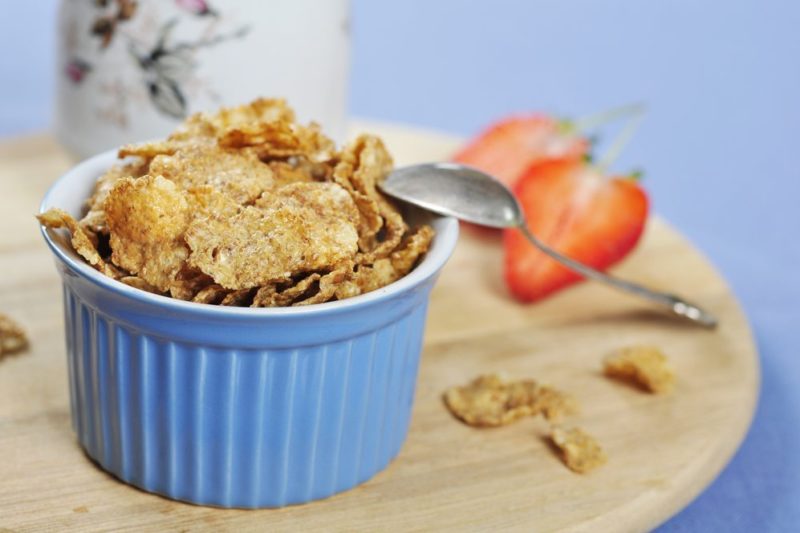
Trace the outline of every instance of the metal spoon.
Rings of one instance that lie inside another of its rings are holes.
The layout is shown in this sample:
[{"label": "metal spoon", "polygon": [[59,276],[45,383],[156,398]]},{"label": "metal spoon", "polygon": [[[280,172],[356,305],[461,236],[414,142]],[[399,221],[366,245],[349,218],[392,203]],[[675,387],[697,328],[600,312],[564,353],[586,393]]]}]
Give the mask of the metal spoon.
[{"label": "metal spoon", "polygon": [[546,245],[530,232],[520,205],[506,186],[487,174],[470,167],[448,163],[430,163],[403,167],[394,170],[379,186],[386,194],[434,212],[455,217],[479,225],[497,228],[518,228],[531,243],[543,252],[566,267],[581,275],[654,302],[668,309],[673,313],[705,327],[714,328],[717,324],[717,318],[699,307],[675,295],[656,291],[635,283],[606,274],[563,255]]}]

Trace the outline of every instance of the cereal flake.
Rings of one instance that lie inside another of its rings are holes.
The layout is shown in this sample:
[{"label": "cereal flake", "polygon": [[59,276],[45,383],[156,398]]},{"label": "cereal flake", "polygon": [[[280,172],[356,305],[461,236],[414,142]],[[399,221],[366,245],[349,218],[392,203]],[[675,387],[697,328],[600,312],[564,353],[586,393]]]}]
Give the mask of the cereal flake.
[{"label": "cereal flake", "polygon": [[660,349],[650,346],[630,346],[619,350],[605,359],[604,364],[604,372],[606,376],[634,383],[643,389],[656,394],[668,393],[673,389],[675,381],[675,375],[666,357]]},{"label": "cereal flake", "polygon": [[597,441],[590,435],[579,428],[574,428],[566,430],[558,426],[551,427],[550,438],[554,445],[559,448],[562,460],[568,468],[575,472],[583,474],[591,471],[607,462],[607,456]]}]

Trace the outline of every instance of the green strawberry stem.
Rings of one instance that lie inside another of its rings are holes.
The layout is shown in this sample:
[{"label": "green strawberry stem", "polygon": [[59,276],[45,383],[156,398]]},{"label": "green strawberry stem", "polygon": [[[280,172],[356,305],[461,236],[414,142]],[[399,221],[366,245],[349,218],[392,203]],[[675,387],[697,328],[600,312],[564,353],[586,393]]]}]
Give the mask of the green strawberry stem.
[{"label": "green strawberry stem", "polygon": [[605,152],[599,157],[595,167],[599,173],[606,174],[610,167],[618,158],[624,149],[634,136],[644,117],[644,107],[642,107],[641,112],[628,118],[627,122],[614,139]]},{"label": "green strawberry stem", "polygon": [[628,179],[634,181],[634,182],[641,181],[644,175],[644,171],[641,169],[637,169],[628,174]]},{"label": "green strawberry stem", "polygon": [[616,121],[623,118],[631,118],[644,115],[646,111],[646,106],[642,103],[634,103],[609,109],[579,118],[572,121],[567,120],[562,122],[565,128],[587,134],[605,125]]}]

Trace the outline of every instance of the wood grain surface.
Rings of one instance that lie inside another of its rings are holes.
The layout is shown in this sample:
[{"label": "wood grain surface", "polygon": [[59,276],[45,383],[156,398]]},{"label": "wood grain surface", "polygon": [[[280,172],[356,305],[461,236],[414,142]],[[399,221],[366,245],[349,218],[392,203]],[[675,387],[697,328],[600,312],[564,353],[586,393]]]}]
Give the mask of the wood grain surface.
[{"label": "wood grain surface", "polygon": [[[335,530],[364,531],[419,530],[640,531],[652,528],[683,508],[719,473],[741,441],[752,417],[759,381],[757,356],[746,319],[723,279],[693,247],[658,218],[652,221],[640,248],[616,270],[619,274],[692,297],[720,316],[721,327],[709,332],[665,317],[633,298],[588,282],[533,307],[515,304],[506,295],[500,275],[501,251],[496,241],[464,232],[457,249],[434,290],[411,430],[403,450],[389,468],[362,486],[324,501],[276,510],[219,510],[175,502],[126,486],[95,466],[82,452],[70,427],[60,286],[52,261],[32,217],[45,190],[72,162],[48,136],[37,136],[0,143],[0,312],[10,314],[25,326],[33,342],[30,352],[0,360],[0,530],[26,531],[175,530]],[[609,454],[609,464],[585,477],[566,470],[543,439],[547,425],[533,418],[504,428],[477,430],[456,422],[444,408],[439,397],[444,389],[486,372],[503,372],[512,377],[532,377],[573,393],[582,404],[582,414],[571,420],[597,437]],[[680,378],[674,394],[664,397],[651,396],[601,377],[600,361],[607,352],[628,343],[656,344],[670,356]],[[446,158],[458,141],[428,132],[376,124],[360,124],[358,130],[373,130],[385,137],[399,164]]]}]

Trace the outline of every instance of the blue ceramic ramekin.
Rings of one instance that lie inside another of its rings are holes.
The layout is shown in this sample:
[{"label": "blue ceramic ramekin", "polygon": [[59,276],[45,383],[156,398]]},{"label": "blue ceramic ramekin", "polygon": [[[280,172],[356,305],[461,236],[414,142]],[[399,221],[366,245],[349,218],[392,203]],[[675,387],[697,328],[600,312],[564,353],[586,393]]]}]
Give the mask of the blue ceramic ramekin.
[{"label": "blue ceramic ramekin", "polygon": [[[410,274],[383,289],[347,300],[297,308],[256,309],[213,306],[180,301],[140,291],[99,274],[75,254],[62,231],[42,230],[62,278],[72,420],[81,445],[103,468],[127,483],[174,499],[223,507],[276,507],[323,498],[362,483],[387,466],[399,451],[408,430],[430,289],[457,242],[458,225],[453,218],[431,218],[437,236],[425,258]],[[117,159],[110,151],[82,163],[60,178],[45,196],[41,208],[60,207],[77,216],[97,177]]]}]

